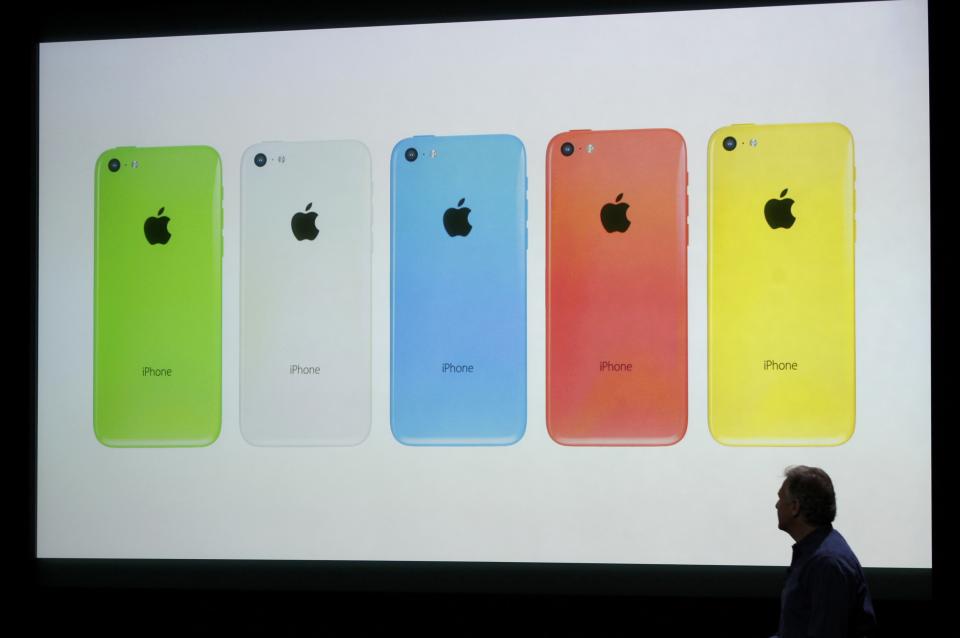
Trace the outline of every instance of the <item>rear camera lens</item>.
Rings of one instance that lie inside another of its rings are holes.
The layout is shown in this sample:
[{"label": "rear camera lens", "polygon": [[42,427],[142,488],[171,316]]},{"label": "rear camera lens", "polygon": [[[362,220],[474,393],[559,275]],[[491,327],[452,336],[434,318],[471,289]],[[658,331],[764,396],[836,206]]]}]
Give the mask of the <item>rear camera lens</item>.
[{"label": "rear camera lens", "polygon": [[118,159],[114,158],[109,160],[108,167],[111,172],[116,172],[120,170],[121,163]]},{"label": "rear camera lens", "polygon": [[262,153],[255,154],[254,161],[255,165],[259,167],[263,167],[267,163],[267,159],[266,155]]},{"label": "rear camera lens", "polygon": [[410,148],[406,149],[405,154],[405,159],[409,162],[414,162],[418,157],[418,151],[414,148]]},{"label": "rear camera lens", "polygon": [[571,156],[574,152],[575,148],[573,144],[568,142],[562,144],[560,149],[562,155],[567,156]]},{"label": "rear camera lens", "polygon": [[734,137],[728,136],[723,141],[723,148],[728,151],[732,151],[737,148],[737,141]]}]

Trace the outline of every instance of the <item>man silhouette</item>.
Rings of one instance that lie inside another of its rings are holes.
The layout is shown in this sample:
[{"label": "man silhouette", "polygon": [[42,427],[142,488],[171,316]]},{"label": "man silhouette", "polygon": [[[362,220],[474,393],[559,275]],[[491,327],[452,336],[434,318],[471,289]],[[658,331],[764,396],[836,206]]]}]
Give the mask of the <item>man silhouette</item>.
[{"label": "man silhouette", "polygon": [[781,614],[778,638],[859,638],[870,634],[876,624],[872,602],[860,563],[842,536],[831,526],[836,514],[836,501],[832,480],[821,468],[793,466],[785,470],[785,479],[779,491],[776,506],[779,527],[794,539],[793,554],[781,598]]}]

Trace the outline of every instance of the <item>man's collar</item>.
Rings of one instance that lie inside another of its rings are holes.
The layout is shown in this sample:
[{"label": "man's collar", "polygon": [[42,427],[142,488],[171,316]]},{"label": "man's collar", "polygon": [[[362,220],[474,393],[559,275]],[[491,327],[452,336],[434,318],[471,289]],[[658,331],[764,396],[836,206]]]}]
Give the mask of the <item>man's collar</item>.
[{"label": "man's collar", "polygon": [[829,523],[817,528],[811,532],[801,540],[796,542],[793,546],[794,552],[802,552],[810,548],[818,546],[830,533],[833,529],[832,524]]}]

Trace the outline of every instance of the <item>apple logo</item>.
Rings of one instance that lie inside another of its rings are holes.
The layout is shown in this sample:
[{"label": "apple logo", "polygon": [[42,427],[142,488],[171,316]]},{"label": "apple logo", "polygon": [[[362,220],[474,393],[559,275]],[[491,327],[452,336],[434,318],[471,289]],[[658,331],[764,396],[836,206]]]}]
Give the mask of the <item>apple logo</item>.
[{"label": "apple logo", "polygon": [[456,206],[461,208],[450,208],[446,210],[443,216],[443,222],[445,230],[451,237],[456,236],[466,236],[471,232],[472,227],[467,218],[471,210],[470,208],[462,207],[466,198],[461,198]]},{"label": "apple logo", "polygon": [[780,195],[781,199],[771,199],[767,201],[764,209],[764,213],[766,220],[770,227],[774,229],[782,227],[787,229],[791,228],[796,219],[790,210],[795,201],[789,198],[783,199],[789,189],[784,189]]},{"label": "apple logo", "polygon": [[629,204],[620,202],[624,193],[620,193],[616,198],[615,203],[608,203],[603,206],[600,215],[602,224],[604,228],[608,233],[619,232],[623,233],[628,229],[631,223],[626,215]]},{"label": "apple logo", "polygon": [[161,207],[158,212],[156,217],[149,217],[145,220],[144,227],[144,232],[147,240],[151,245],[158,244],[166,244],[172,238],[167,226],[171,218],[162,216],[165,208]]},{"label": "apple logo", "polygon": [[309,212],[312,206],[312,202],[305,207],[305,211],[296,213],[291,220],[291,227],[294,235],[299,242],[305,239],[313,241],[319,232],[316,226],[316,219],[318,215],[316,212]]}]

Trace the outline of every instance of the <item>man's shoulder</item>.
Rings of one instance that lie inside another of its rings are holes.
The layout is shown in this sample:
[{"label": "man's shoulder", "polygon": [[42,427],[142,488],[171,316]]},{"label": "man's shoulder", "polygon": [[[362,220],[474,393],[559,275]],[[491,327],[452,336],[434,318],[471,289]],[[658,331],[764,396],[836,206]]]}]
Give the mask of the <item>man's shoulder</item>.
[{"label": "man's shoulder", "polygon": [[859,570],[860,565],[856,556],[842,535],[832,528],[823,541],[811,556],[808,565],[814,569],[822,569]]},{"label": "man's shoulder", "polygon": [[831,528],[829,532],[824,539],[818,548],[817,553],[822,553],[828,555],[841,555],[839,556],[853,555],[853,552],[846,540],[836,529]]}]

